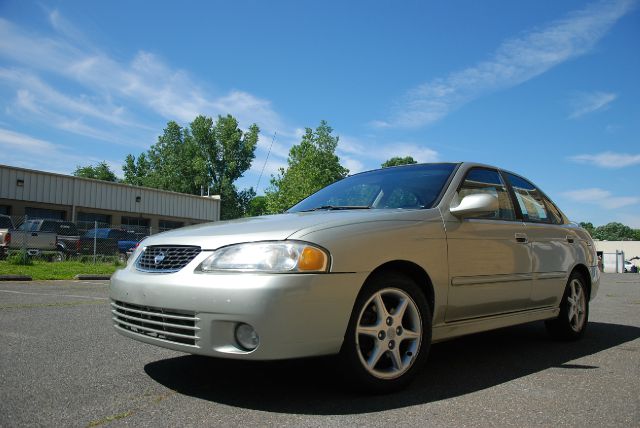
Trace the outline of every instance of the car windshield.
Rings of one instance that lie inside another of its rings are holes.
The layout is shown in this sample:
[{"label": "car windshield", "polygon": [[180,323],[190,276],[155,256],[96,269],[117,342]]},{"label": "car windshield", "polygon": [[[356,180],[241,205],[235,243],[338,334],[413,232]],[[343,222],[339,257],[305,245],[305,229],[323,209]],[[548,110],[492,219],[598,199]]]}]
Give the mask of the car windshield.
[{"label": "car windshield", "polygon": [[455,169],[457,164],[442,163],[440,164],[420,164],[380,169],[354,175],[336,182],[322,189],[293,206],[286,212],[299,212],[319,210],[374,209],[412,209],[431,208],[436,201],[449,177]]}]

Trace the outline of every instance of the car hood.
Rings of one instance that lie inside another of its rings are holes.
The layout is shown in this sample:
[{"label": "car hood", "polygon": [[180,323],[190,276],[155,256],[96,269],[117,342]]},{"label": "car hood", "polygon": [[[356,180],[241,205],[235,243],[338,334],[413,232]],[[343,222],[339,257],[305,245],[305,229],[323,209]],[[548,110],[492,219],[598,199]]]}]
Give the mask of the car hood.
[{"label": "car hood", "polygon": [[420,221],[425,220],[425,215],[429,210],[408,210],[404,211],[394,210],[336,210],[334,211],[321,211],[298,213],[292,213],[254,217],[200,224],[186,227],[151,236],[145,239],[143,245],[196,245],[206,249],[214,249],[235,243],[286,239],[295,233],[306,230],[317,230],[357,223],[377,221]]}]

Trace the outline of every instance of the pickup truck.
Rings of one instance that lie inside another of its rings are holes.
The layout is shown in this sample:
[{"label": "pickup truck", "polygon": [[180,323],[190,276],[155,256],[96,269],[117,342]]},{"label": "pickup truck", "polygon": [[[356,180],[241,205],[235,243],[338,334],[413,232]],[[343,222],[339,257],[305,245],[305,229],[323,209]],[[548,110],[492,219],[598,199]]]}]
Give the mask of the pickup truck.
[{"label": "pickup truck", "polygon": [[79,249],[79,234],[75,223],[60,220],[38,219],[24,221],[16,230],[11,231],[11,240],[9,245],[9,249],[16,250],[25,248],[30,254],[35,255],[41,252],[57,252],[62,259],[77,254]]},{"label": "pickup truck", "polygon": [[93,254],[95,244],[95,253],[106,255],[118,255],[122,260],[126,259],[127,254],[131,249],[135,247],[138,242],[135,232],[122,229],[108,228],[89,229],[80,239],[79,249],[81,254]]},{"label": "pickup truck", "polygon": [[11,240],[11,235],[10,231],[15,228],[14,227],[11,217],[4,215],[0,215],[0,259],[4,259],[6,256],[9,244]]}]

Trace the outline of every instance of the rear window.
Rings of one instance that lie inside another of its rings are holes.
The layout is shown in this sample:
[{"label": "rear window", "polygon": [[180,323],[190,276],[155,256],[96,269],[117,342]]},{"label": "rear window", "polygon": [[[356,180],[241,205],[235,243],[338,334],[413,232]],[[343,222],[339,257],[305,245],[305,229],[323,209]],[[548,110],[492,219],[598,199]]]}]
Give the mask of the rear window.
[{"label": "rear window", "polygon": [[57,226],[56,230],[58,235],[67,236],[76,236],[78,235],[78,231],[76,226],[74,223],[70,223],[64,222],[66,223],[58,223]]},{"label": "rear window", "polygon": [[94,238],[94,237],[103,239],[108,237],[109,235],[109,229],[92,229],[87,231],[84,235],[85,238]]}]

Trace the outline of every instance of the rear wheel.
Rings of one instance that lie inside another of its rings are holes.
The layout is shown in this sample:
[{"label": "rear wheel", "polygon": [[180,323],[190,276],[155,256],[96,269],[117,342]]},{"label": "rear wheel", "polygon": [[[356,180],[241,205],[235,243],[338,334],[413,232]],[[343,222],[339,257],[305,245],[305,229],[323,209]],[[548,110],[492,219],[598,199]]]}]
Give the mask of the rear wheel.
[{"label": "rear wheel", "polygon": [[419,368],[426,359],[430,347],[431,335],[431,316],[425,296],[416,284],[410,279],[403,275],[395,273],[384,273],[374,277],[367,283],[356,301],[341,352],[345,373],[357,388],[377,393],[391,392],[407,385],[415,376]]},{"label": "rear wheel", "polygon": [[560,305],[560,313],[556,319],[546,321],[546,326],[549,333],[554,337],[565,340],[577,340],[583,336],[587,326],[589,309],[589,298],[585,280],[581,274],[573,272],[570,277],[566,286],[564,295]]}]

